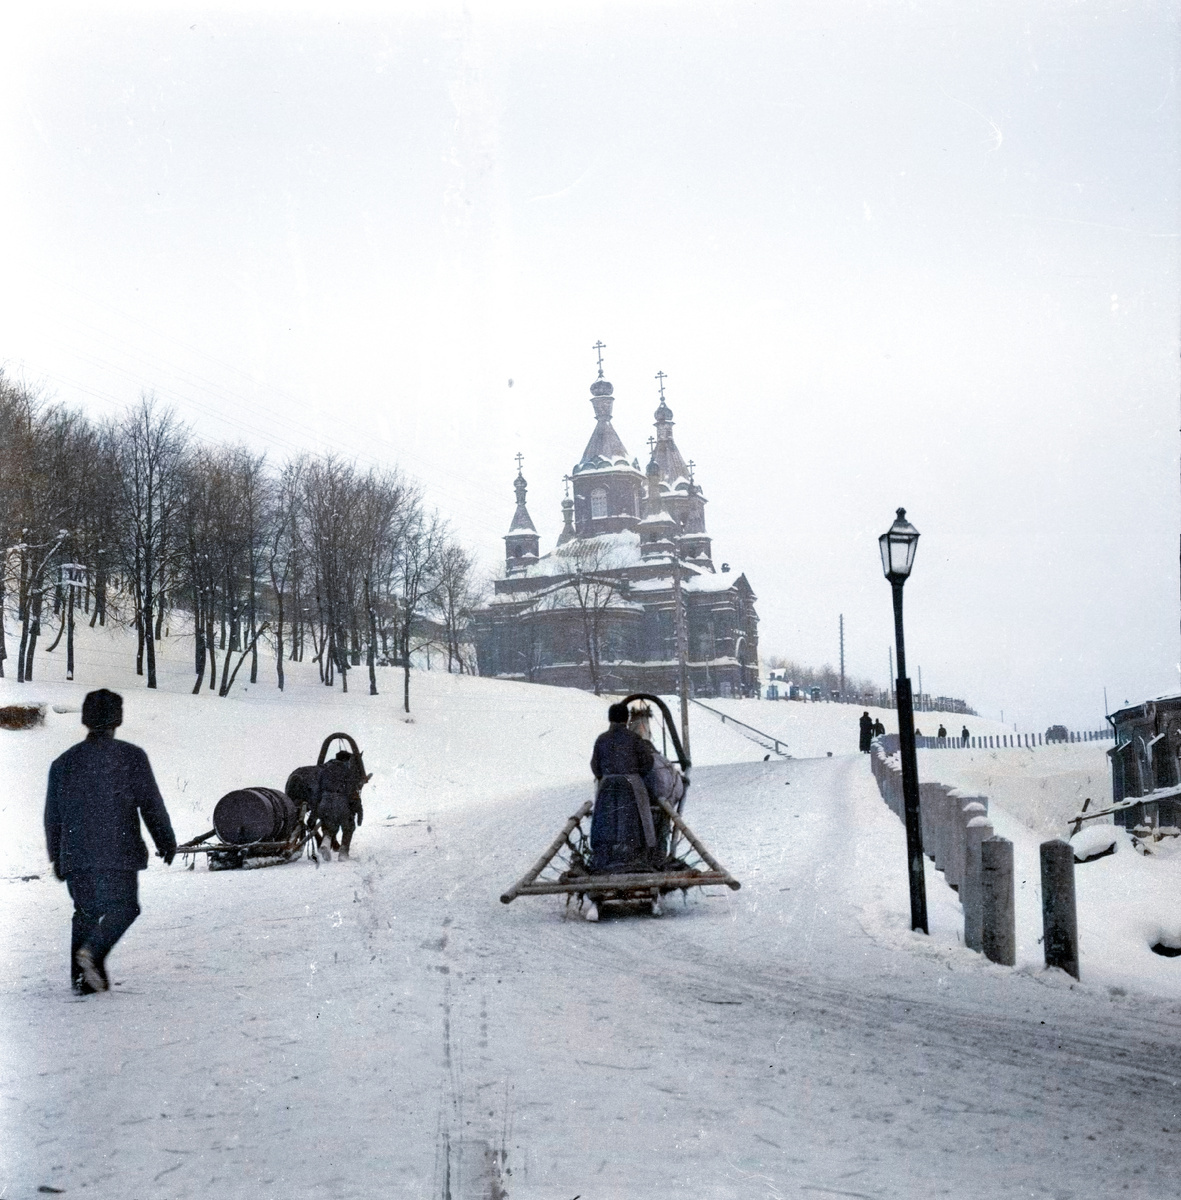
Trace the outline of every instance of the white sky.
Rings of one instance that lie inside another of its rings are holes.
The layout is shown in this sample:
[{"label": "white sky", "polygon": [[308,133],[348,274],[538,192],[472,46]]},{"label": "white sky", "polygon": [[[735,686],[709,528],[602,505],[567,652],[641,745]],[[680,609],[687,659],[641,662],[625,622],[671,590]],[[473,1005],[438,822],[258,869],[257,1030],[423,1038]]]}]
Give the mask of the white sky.
[{"label": "white sky", "polygon": [[513,511],[514,454],[520,449],[544,552],[560,530],[561,481],[590,437],[594,341],[602,338],[623,443],[643,462],[662,368],[682,453],[697,462],[717,561],[746,571],[759,598],[762,650],[836,664],[838,613],[846,615],[846,670],[885,682],[893,619],[875,542],[901,503],[923,535],[906,599],[911,679],[1028,728],[1101,725],[1104,686],[1113,705],[1178,687],[1179,209],[1178,16],[1169,3],[728,3],[255,6],[53,7],[0,18],[0,363],[99,417],[154,389],[208,438],[241,438],[280,457],[302,446],[404,465],[493,568]]}]

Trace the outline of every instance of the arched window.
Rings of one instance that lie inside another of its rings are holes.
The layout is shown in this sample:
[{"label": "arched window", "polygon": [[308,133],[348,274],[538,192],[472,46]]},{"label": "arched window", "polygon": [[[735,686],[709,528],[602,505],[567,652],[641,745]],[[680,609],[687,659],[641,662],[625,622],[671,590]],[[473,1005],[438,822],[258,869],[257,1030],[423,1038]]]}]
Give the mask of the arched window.
[{"label": "arched window", "polygon": [[591,513],[592,519],[602,518],[607,516],[607,493],[605,489],[601,488],[596,488],[591,493]]}]

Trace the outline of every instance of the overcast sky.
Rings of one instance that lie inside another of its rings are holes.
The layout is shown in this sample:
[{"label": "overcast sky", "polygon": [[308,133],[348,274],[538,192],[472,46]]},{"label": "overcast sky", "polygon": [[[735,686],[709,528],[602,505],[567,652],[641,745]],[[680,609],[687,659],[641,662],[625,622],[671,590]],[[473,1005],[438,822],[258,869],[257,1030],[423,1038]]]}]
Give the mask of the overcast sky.
[{"label": "overcast sky", "polygon": [[759,599],[762,652],[837,664],[839,614],[845,614],[847,672],[886,682],[893,618],[875,542],[901,504],[923,535],[906,597],[911,678],[1027,729],[1102,724],[1104,686],[1113,706],[1179,687],[1179,139],[1177,10],[1171,3],[727,3],[260,6],[44,7],[0,18],[0,360],[8,371],[99,418],[154,390],[208,439],[242,439],[279,459],[300,447],[404,466],[493,570],[502,562],[518,450],[544,552],[559,533],[562,483],[592,431],[593,342],[603,340],[619,435],[643,464],[662,369],[678,442],[706,493],[715,560],[745,571]]}]

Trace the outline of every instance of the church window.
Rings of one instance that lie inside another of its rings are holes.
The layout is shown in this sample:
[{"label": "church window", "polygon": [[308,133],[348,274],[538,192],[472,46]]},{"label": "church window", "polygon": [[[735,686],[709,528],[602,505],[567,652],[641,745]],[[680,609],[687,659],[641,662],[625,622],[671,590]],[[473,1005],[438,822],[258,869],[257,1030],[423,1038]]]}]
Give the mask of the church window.
[{"label": "church window", "polygon": [[592,519],[602,518],[607,516],[607,493],[605,489],[601,488],[596,488],[591,493],[591,513]]}]

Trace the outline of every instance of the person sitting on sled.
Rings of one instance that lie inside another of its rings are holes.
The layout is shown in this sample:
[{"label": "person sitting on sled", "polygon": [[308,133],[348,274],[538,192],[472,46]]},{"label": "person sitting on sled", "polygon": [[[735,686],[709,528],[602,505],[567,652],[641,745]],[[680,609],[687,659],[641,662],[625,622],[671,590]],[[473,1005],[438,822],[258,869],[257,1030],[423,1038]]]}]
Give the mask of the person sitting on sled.
[{"label": "person sitting on sled", "polygon": [[654,814],[658,828],[658,841],[662,825],[667,832],[668,816],[655,802],[659,797],[679,812],[686,785],[686,779],[661,752],[655,749],[651,728],[652,709],[646,704],[631,708],[628,728],[650,744],[653,749],[653,767],[644,777],[645,785],[654,802]]},{"label": "person sitting on sled", "polygon": [[591,869],[593,873],[624,873],[653,868],[660,854],[649,796],[644,780],[654,767],[654,751],[650,744],[628,728],[629,711],[626,704],[616,703],[608,709],[609,729],[596,739],[590,765],[597,784],[590,836],[592,853]]}]

